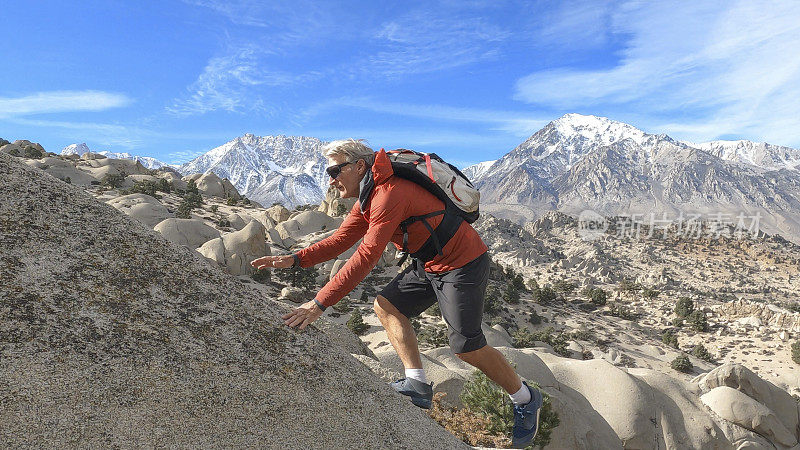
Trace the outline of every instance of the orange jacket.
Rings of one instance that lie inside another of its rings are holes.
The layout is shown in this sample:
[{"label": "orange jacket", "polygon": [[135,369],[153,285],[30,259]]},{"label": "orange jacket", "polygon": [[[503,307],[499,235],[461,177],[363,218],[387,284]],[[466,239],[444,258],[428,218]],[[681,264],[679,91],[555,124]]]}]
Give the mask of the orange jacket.
[{"label": "orange jacket", "polygon": [[[363,236],[363,240],[355,252],[338,272],[319,292],[316,299],[326,307],[336,303],[359,284],[377,263],[388,243],[393,242],[398,249],[402,248],[403,234],[399,227],[400,222],[411,216],[421,215],[444,209],[444,203],[421,186],[411,181],[394,176],[391,164],[385,151],[381,150],[376,155],[372,169],[375,185],[368,204],[368,208],[362,215],[358,201],[333,235],[297,252],[301,267],[309,267],[333,259],[351,247]],[[456,233],[443,248],[443,255],[425,263],[425,271],[439,273],[462,267],[489,249],[469,223],[463,221]],[[421,222],[415,222],[408,226],[408,249],[412,253],[418,250],[431,235]],[[434,216],[427,221],[436,229],[443,216]]]}]

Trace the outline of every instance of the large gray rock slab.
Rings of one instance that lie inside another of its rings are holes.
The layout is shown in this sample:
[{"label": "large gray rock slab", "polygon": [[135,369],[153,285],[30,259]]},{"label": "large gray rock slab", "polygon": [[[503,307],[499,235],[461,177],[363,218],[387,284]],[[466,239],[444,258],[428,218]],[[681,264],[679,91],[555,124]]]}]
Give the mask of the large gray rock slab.
[{"label": "large gray rock slab", "polygon": [[430,419],[313,326],[301,332],[285,327],[279,317],[289,310],[216,267],[187,248],[173,244],[153,230],[90,197],[88,193],[58,181],[0,154],[0,322],[0,444],[3,448],[216,447],[277,448],[468,448]]},{"label": "large gray rock slab", "polygon": [[329,231],[337,226],[335,220],[324,213],[317,211],[303,211],[294,217],[285,221],[278,223],[275,228],[283,240],[290,239],[298,240],[312,233],[323,231]]},{"label": "large gray rock slab", "polygon": [[224,199],[231,197],[238,200],[242,197],[239,192],[227,178],[222,179],[212,172],[202,174],[193,174],[183,178],[183,181],[188,182],[190,180],[194,180],[198,189],[202,194],[213,197]]},{"label": "large gray rock slab", "polygon": [[156,225],[154,229],[172,242],[193,249],[201,246],[205,243],[209,241],[220,237],[220,232],[199,219],[186,219],[170,218],[164,220]]}]

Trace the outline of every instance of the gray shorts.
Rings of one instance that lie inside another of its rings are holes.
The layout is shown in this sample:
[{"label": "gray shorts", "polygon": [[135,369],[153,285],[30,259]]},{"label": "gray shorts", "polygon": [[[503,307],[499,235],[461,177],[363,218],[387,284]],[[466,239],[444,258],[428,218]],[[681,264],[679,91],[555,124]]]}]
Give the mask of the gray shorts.
[{"label": "gray shorts", "polygon": [[438,301],[444,319],[448,327],[450,347],[456,353],[465,353],[479,349],[486,345],[486,339],[481,329],[484,297],[489,277],[489,257],[488,251],[464,266],[447,272],[436,274],[426,272],[419,267],[416,261],[401,272],[386,286],[379,293],[407,317],[415,317]]}]

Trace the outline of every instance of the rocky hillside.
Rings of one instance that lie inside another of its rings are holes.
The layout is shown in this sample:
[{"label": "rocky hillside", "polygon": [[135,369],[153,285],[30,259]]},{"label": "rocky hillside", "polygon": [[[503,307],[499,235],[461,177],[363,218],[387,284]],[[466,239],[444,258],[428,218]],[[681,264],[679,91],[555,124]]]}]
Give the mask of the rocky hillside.
[{"label": "rocky hillside", "polygon": [[322,448],[360,448],[367,442],[394,448],[465,447],[379,380],[362,365],[318,331],[294,332],[283,325],[278,316],[287,309],[257,293],[188,249],[171,243],[147,226],[129,218],[81,190],[0,153],[0,280],[3,287],[0,314],[0,403],[0,441],[4,447],[39,446],[113,447],[120,446],[220,447],[224,446]]}]

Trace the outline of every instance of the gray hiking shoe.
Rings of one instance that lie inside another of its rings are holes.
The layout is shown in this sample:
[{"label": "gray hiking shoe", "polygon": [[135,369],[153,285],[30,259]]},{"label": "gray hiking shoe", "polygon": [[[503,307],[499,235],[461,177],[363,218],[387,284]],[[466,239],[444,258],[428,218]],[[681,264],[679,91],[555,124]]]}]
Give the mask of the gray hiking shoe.
[{"label": "gray hiking shoe", "polygon": [[432,387],[433,383],[427,384],[412,378],[403,378],[391,383],[389,385],[402,395],[410,396],[413,404],[424,409],[430,409],[432,401],[433,393]]}]

